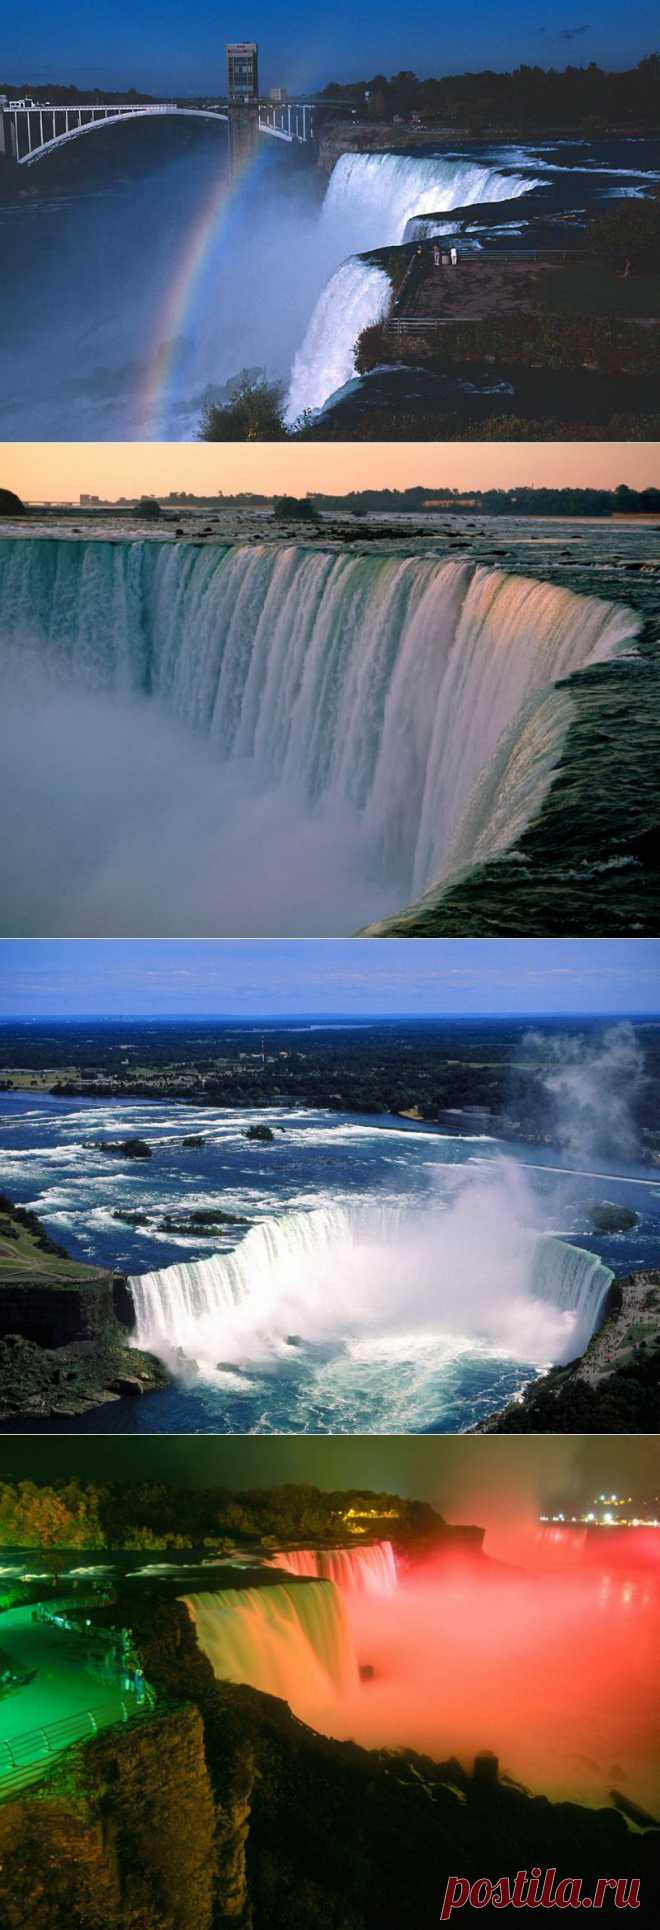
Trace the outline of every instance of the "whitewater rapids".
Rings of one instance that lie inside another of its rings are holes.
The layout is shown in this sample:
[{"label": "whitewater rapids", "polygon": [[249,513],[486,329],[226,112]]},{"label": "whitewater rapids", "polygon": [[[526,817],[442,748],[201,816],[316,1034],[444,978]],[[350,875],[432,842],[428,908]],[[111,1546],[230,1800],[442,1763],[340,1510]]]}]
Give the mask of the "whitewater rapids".
[{"label": "whitewater rapids", "polygon": [[571,694],[557,682],[632,647],[641,620],[629,608],[496,569],[439,556],[363,556],[295,546],[231,546],[20,538],[0,541],[0,632],[6,705],[1,741],[2,802],[14,825],[0,873],[9,931],[66,929],[157,932],[177,907],[183,928],[215,933],[341,932],[394,912],[458,870],[508,851],[543,805],[572,718]]}]

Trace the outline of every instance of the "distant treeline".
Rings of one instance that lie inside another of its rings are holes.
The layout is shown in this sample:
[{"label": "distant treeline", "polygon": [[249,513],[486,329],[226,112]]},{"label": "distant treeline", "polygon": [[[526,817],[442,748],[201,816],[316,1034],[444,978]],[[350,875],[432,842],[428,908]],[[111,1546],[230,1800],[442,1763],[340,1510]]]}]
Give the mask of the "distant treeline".
[{"label": "distant treeline", "polygon": [[153,104],[158,98],[130,87],[118,91],[105,88],[79,88],[73,84],[43,83],[0,81],[0,96],[4,94],[12,99],[29,99],[37,101],[47,101],[56,105],[69,105],[102,103],[130,103]]},{"label": "distant treeline", "polygon": [[320,508],[359,511],[421,512],[428,505],[452,511],[476,512],[485,514],[583,516],[610,516],[615,510],[630,513],[660,513],[660,487],[636,491],[623,484],[612,490],[593,488],[552,488],[524,486],[506,490],[500,489],[460,491],[437,484],[433,486],[415,486],[401,491],[393,489],[369,489],[333,496],[310,492]]},{"label": "distant treeline", "polygon": [[364,1531],[396,1532],[398,1539],[423,1537],[442,1527],[442,1518],[428,1504],[364,1490],[325,1492],[305,1483],[236,1492],[218,1487],[188,1490],[153,1482],[101,1483],[83,1479],[45,1483],[10,1478],[0,1482],[0,1548],[128,1548],[195,1547],[237,1540],[282,1542],[289,1540],[346,1539],[345,1515],[354,1509]]},{"label": "distant treeline", "polygon": [[[658,126],[660,91],[660,53],[651,53],[632,69],[610,73],[593,62],[560,70],[523,65],[510,72],[486,71],[420,79],[408,69],[389,77],[378,73],[368,80],[331,82],[320,92],[323,102],[352,103],[362,117],[377,120],[409,119],[413,114],[421,120],[466,126],[476,132],[489,125],[569,127],[605,135],[612,126]],[[150,103],[159,98],[129,86],[120,90],[80,87],[73,84],[24,82],[0,81],[0,92],[14,98],[29,98],[73,105],[80,102],[115,101]]]},{"label": "distant treeline", "polygon": [[572,127],[599,134],[624,124],[658,127],[660,88],[660,54],[652,53],[631,70],[609,73],[592,62],[585,66],[568,66],[562,71],[524,65],[511,72],[497,73],[490,71],[421,79],[408,70],[388,78],[381,74],[361,82],[330,82],[322,92],[325,100],[352,101],[360,114],[375,120],[409,119],[413,114],[423,121],[457,124],[478,131],[489,125]]},{"label": "distant treeline", "polygon": [[[606,1021],[574,1019],[540,1020],[536,1026],[519,1018],[446,1020],[374,1020],[362,1030],[340,1024],[306,1037],[303,1051],[296,1031],[268,1022],[268,1047],[262,1062],[260,1027],[200,1020],[154,1025],[139,1021],[108,1021],[102,1028],[85,1021],[34,1025],[8,1021],[0,1025],[0,1089],[11,1089],[4,1069],[48,1067],[59,1095],[93,1091],[97,1075],[106,1078],[105,1096],[194,1097],[200,1109],[199,1131],[204,1134],[204,1106],[248,1108],[297,1105],[378,1116],[412,1113],[433,1124],[451,1110],[474,1108],[494,1116],[499,1134],[535,1143],[556,1144],[561,1121],[559,1101],[547,1081],[546,1051],[536,1036],[584,1041],[601,1038]],[[660,1081],[660,1029],[648,1025],[638,1039],[644,1055],[645,1081],[628,1099],[636,1131],[657,1136]],[[135,1069],[117,1066],[120,1039]],[[611,1122],[605,1108],[601,1123],[606,1140]],[[70,1067],[78,1068],[74,1079],[66,1076]]]},{"label": "distant treeline", "polygon": [[[529,485],[507,490],[500,489],[460,491],[440,484],[421,484],[402,490],[383,488],[364,489],[333,495],[311,490],[307,498],[321,510],[351,512],[365,515],[368,511],[419,512],[429,505],[441,510],[520,515],[609,516],[616,510],[632,513],[660,513],[660,487],[636,491],[624,485],[611,490],[592,488],[536,488]],[[222,511],[234,508],[267,507],[281,503],[286,499],[253,492],[230,493],[205,497],[182,491],[154,498],[166,509],[193,507]],[[104,499],[91,506],[99,510],[106,507],[137,507],[138,499],[121,497],[114,500]],[[55,510],[66,505],[51,504]]]}]

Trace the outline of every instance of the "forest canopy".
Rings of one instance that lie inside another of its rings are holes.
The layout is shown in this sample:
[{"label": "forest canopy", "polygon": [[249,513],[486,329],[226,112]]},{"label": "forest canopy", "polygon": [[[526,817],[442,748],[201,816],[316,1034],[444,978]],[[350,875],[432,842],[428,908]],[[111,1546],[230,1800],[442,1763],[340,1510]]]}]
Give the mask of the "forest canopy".
[{"label": "forest canopy", "polygon": [[606,135],[619,125],[658,127],[660,88],[660,53],[651,53],[633,69],[609,73],[593,62],[560,70],[524,65],[504,73],[489,71],[421,79],[407,69],[389,78],[380,73],[361,82],[331,82],[324,88],[322,99],[350,105],[362,117],[373,120],[416,119],[465,127],[477,133],[487,126],[572,127],[595,136]]},{"label": "forest canopy", "polygon": [[[27,1480],[0,1482],[0,1549],[173,1549],[213,1547],[237,1541],[281,1543],[293,1539],[316,1541],[353,1533],[360,1535],[396,1526],[397,1535],[430,1533],[442,1520],[428,1504],[360,1490],[325,1492],[304,1483],[237,1492],[220,1488],[187,1490],[151,1482],[130,1485],[88,1483],[72,1480],[44,1485]],[[352,1529],[345,1519],[354,1510]]]}]

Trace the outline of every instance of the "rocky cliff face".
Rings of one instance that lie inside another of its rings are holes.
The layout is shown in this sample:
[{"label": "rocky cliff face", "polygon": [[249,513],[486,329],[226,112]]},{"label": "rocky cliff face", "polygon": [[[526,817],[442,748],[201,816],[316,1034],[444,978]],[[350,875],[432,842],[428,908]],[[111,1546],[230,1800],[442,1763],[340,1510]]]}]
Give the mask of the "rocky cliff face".
[{"label": "rocky cliff face", "polygon": [[529,1387],[521,1401],[492,1416],[472,1431],[486,1433],[534,1432],[571,1433],[660,1433],[660,1270],[640,1270],[612,1284],[604,1319],[582,1356],[566,1366],[555,1369]]},{"label": "rocky cliff face", "polygon": [[75,1262],[49,1239],[36,1216],[17,1208],[2,1195],[0,1202],[0,1424],[24,1416],[47,1417],[56,1413],[75,1415],[125,1396],[155,1391],[168,1383],[168,1374],[157,1359],[126,1345],[135,1321],[133,1303],[125,1277]]},{"label": "rocky cliff face", "polygon": [[134,1311],[128,1285],[123,1277],[99,1270],[77,1268],[73,1262],[69,1271],[60,1268],[56,1277],[35,1271],[5,1283],[0,1275],[0,1340],[9,1334],[19,1335],[41,1347],[52,1348],[84,1341],[114,1343],[121,1341],[134,1325]]},{"label": "rocky cliff face", "polygon": [[211,1930],[215,1864],[214,1807],[205,1760],[202,1721],[196,1708],[182,1707],[103,1734],[65,1755],[46,1783],[0,1807],[0,1918],[4,1930],[22,1930],[29,1922],[43,1930],[151,1930]]},{"label": "rocky cliff face", "polygon": [[[71,1750],[47,1783],[0,1809],[0,1919],[4,1930],[24,1930],[27,1923],[49,1930],[207,1930],[383,1930],[436,1930],[447,1875],[456,1870],[469,1876],[541,1866],[580,1870],[586,1891],[605,1868],[640,1876],[645,1911],[640,1930],[657,1921],[657,1883],[653,1875],[658,1833],[630,1836],[621,1814],[547,1802],[451,1761],[437,1763],[408,1751],[368,1750],[321,1736],[293,1717],[285,1703],[250,1689],[216,1681],[181,1602],[146,1600],[135,1592],[117,1605],[119,1616],[129,1615],[149,1679],[158,1691],[162,1713]],[[601,1917],[608,1930],[619,1918],[606,1904]]]},{"label": "rocky cliff face", "polygon": [[0,1340],[0,1424],[9,1425],[18,1418],[46,1419],[56,1416],[73,1416],[96,1410],[114,1401],[156,1392],[168,1385],[170,1375],[155,1356],[119,1343],[89,1341],[47,1349],[14,1331]]}]

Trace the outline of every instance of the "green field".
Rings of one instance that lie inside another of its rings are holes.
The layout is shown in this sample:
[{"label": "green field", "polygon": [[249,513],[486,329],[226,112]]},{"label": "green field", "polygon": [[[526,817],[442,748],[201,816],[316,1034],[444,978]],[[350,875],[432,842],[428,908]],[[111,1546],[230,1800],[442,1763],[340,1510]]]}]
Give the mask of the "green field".
[{"label": "green field", "polygon": [[45,1276],[54,1284],[77,1288],[86,1281],[100,1278],[104,1270],[79,1263],[65,1256],[50,1252],[40,1243],[37,1234],[0,1208],[0,1285],[27,1281],[36,1275]]}]

